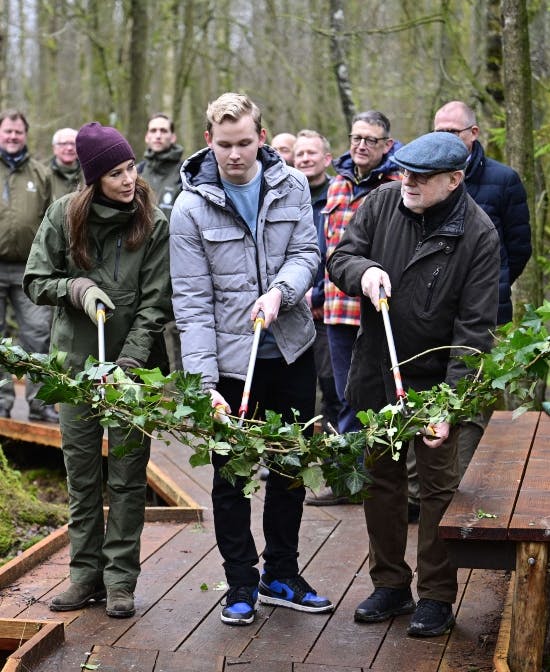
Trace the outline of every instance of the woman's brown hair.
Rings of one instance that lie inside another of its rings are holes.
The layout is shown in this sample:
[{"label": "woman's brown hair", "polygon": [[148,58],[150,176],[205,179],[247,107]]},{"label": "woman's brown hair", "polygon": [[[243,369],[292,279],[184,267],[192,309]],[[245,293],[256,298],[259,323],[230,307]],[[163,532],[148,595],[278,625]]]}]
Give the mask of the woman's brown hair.
[{"label": "woman's brown hair", "polygon": [[[70,252],[76,265],[85,270],[90,270],[93,264],[90,252],[88,236],[88,222],[91,206],[95,196],[100,192],[99,182],[86,186],[73,194],[67,209],[67,219],[69,238]],[[149,185],[138,175],[136,179],[134,201],[136,210],[131,220],[124,243],[125,248],[129,250],[135,250],[142,246],[153,230],[153,197]]]}]

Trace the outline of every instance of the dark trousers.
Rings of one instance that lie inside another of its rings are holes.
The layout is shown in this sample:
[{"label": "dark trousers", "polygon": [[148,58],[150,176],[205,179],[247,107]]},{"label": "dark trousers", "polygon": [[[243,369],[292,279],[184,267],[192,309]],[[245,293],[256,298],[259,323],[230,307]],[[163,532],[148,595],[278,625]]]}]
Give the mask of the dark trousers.
[{"label": "dark trousers", "polygon": [[357,410],[352,409],[345,398],[345,392],[351,361],[352,351],[359,328],[351,325],[334,325],[328,324],[327,333],[334,378],[337,393],[340,399],[341,407],[338,418],[338,432],[343,433],[360,430],[362,426],[356,416]]},{"label": "dark trousers", "polygon": [[[449,439],[437,448],[428,447],[419,436],[415,438],[414,445],[420,490],[420,513],[418,531],[417,564],[418,581],[417,588],[419,597],[454,603],[457,592],[457,570],[450,565],[444,542],[438,535],[438,525],[458,486],[457,437],[459,432],[452,427]],[[370,547],[370,574],[375,587],[403,588],[410,585],[413,572],[405,560],[408,527],[407,516],[407,446],[403,446],[399,461],[393,460],[389,452],[377,460],[370,472],[373,480],[369,487],[369,495],[364,502]]]},{"label": "dark trousers", "polygon": [[[219,550],[223,558],[227,582],[231,586],[250,586],[259,584],[259,572],[256,566],[259,560],[251,529],[251,499],[244,496],[242,491],[243,479],[238,479],[234,486],[220,475],[219,470],[228,461],[229,457],[213,454],[214,475],[212,497],[216,538]],[[288,365],[281,359],[258,359],[255,368],[249,403],[249,417],[263,418],[268,409],[282,414],[284,420],[294,422],[292,408],[300,412],[298,422],[304,422],[313,417],[315,406],[315,394],[316,376],[311,348],[292,364]],[[263,554],[265,571],[274,578],[286,578],[298,574],[298,538],[301,521],[305,491],[304,487],[289,487],[292,481],[270,470],[266,483],[263,522],[265,549]],[[229,404],[234,414],[238,413],[244,385],[243,381],[222,377],[216,387]]]}]

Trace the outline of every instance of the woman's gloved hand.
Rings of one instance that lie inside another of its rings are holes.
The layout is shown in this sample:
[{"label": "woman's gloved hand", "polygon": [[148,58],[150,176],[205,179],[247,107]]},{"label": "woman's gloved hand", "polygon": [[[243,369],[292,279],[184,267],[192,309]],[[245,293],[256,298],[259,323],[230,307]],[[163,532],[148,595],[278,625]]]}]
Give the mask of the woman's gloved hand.
[{"label": "woman's gloved hand", "polygon": [[97,325],[97,301],[102,302],[107,310],[114,311],[115,307],[108,295],[96,285],[93,281],[88,278],[79,277],[74,279],[70,282],[69,293],[70,301],[75,308],[84,310],[91,319],[93,323]]}]

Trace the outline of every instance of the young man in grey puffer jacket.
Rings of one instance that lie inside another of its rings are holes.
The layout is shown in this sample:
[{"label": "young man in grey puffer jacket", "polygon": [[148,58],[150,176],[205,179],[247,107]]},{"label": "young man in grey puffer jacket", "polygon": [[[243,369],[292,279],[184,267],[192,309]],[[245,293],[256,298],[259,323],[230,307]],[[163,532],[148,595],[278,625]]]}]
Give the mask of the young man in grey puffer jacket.
[{"label": "young man in grey puffer jacket", "polygon": [[[206,148],[187,159],[182,168],[183,189],[174,206],[171,221],[170,247],[174,313],[181,338],[183,370],[201,374],[204,388],[210,391],[213,406],[237,413],[241,401],[253,338],[252,324],[261,310],[265,315],[265,327],[258,351],[249,405],[261,419],[268,408],[282,414],[284,421],[294,421],[293,409],[299,410],[301,422],[314,415],[316,377],[312,352],[315,330],[310,310],[303,296],[311,286],[320,260],[307,180],[302,174],[286,165],[272,148],[265,146],[266,131],[262,127],[260,110],[247,96],[227,92],[209,105],[207,112]],[[254,621],[256,600],[308,612],[324,612],[334,608],[328,599],[318,596],[298,573],[298,537],[305,493],[304,487],[290,487],[290,480],[271,470],[267,481],[264,510],[264,572],[261,578],[256,566],[259,560],[250,528],[250,500],[242,494],[242,478],[233,485],[219,474],[228,457],[213,454],[214,479],[212,496],[216,537],[222,555],[229,589],[221,618],[224,623],[243,626]]]}]

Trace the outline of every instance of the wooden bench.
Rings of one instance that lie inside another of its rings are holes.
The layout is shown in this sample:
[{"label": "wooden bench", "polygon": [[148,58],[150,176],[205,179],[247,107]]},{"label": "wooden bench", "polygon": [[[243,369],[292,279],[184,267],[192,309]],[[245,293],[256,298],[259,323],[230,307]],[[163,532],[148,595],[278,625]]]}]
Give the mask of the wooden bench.
[{"label": "wooden bench", "polygon": [[451,561],[456,567],[506,569],[515,570],[515,576],[508,656],[508,664],[510,672],[540,672],[550,604],[547,585],[550,536],[550,417],[543,413],[528,412],[514,420],[511,412],[495,411],[490,422],[454,497],[439,526],[440,537],[445,539]]}]

